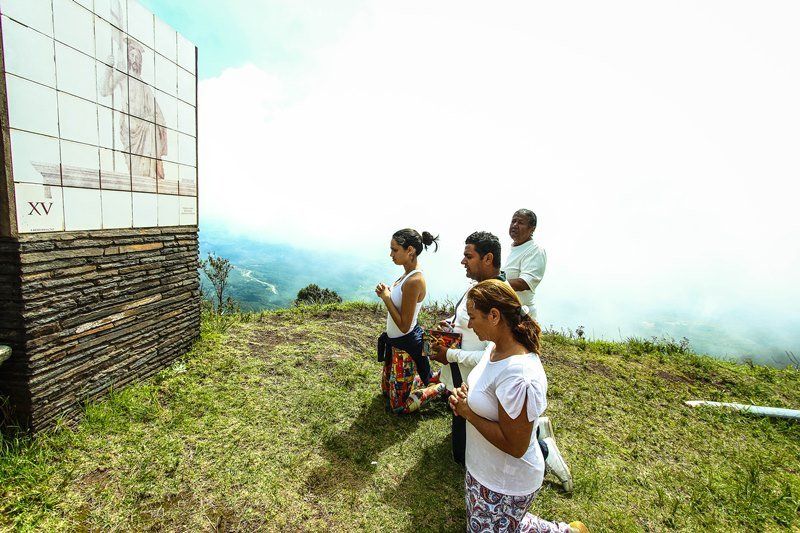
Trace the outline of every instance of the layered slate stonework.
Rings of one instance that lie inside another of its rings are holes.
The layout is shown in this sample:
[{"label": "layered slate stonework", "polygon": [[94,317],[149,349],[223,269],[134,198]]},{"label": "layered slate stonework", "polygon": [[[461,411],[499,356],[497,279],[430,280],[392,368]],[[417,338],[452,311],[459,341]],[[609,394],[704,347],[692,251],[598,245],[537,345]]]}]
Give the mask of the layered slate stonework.
[{"label": "layered slate stonework", "polygon": [[188,350],[199,334],[200,306],[197,227],[176,227],[19,235],[16,239],[0,239],[0,343],[12,346],[13,356],[0,366],[0,394],[8,399],[4,414],[35,430],[49,426],[59,418],[73,418],[87,400],[98,398],[110,390],[151,375]]},{"label": "layered slate stonework", "polygon": [[39,431],[61,418],[74,419],[85,403],[154,373],[189,349],[201,329],[198,260],[197,48],[137,0],[32,2],[0,0],[0,344],[12,347],[11,357],[0,363],[0,425],[17,424]]}]

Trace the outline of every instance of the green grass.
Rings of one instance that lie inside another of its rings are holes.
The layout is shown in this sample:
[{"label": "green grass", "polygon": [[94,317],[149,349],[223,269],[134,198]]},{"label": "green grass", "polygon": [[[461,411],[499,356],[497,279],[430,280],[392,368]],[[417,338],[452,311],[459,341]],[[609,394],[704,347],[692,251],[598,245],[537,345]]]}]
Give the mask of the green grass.
[{"label": "green grass", "polygon": [[[31,531],[154,530],[187,531],[333,530],[404,531],[464,530],[463,472],[450,462],[449,413],[442,402],[409,417],[386,415],[379,391],[379,366],[374,357],[374,340],[386,318],[377,306],[353,303],[204,319],[202,339],[191,353],[148,381],[114,393],[105,401],[88,405],[81,423],[71,427],[64,425],[36,437],[5,437],[0,452],[0,529]],[[532,511],[549,518],[584,520],[593,531],[798,531],[800,526],[800,424],[719,410],[686,408],[684,399],[706,399],[798,408],[800,404],[800,372],[725,363],[693,354],[679,342],[636,339],[618,343],[593,341],[550,332],[543,336],[543,359],[550,383],[548,412],[555,424],[559,445],[575,476],[575,495],[564,496],[548,476]]]}]

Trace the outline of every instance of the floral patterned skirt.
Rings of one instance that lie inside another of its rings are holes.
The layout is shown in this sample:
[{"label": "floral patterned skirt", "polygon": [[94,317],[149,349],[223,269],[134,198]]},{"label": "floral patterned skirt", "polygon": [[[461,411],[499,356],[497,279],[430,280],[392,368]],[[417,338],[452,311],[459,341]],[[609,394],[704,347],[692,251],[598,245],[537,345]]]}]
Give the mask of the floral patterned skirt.
[{"label": "floral patterned skirt", "polygon": [[421,406],[433,399],[446,393],[446,386],[440,382],[438,373],[433,376],[426,387],[418,375],[413,359],[407,352],[393,347],[391,358],[387,358],[382,371],[381,388],[384,395],[387,399],[388,409],[397,414],[407,414],[419,410]]},{"label": "floral patterned skirt", "polygon": [[465,490],[467,514],[467,532],[495,532],[499,533],[528,532],[553,533],[570,533],[570,528],[567,523],[546,521],[527,512],[538,491],[522,496],[512,496],[492,491],[473,478],[467,470],[465,478]]}]

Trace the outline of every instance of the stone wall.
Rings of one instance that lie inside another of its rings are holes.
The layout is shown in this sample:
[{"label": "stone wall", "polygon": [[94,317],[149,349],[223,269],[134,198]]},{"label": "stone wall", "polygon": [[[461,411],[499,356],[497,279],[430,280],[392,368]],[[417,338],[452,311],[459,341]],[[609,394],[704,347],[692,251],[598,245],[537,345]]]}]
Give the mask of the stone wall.
[{"label": "stone wall", "polygon": [[151,375],[188,350],[199,334],[200,306],[197,227],[183,227],[19,235],[18,239],[2,239],[0,247],[0,343],[11,345],[15,354],[0,367],[0,394],[10,398],[16,420],[35,430],[49,426],[60,417],[69,419],[77,415],[85,401],[101,397],[111,388],[118,388]]}]

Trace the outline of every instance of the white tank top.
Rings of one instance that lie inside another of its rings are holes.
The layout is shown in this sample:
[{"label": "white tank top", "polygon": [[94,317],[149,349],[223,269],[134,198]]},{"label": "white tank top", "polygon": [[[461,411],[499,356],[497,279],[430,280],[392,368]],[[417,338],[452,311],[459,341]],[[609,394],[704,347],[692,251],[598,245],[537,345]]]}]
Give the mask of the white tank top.
[{"label": "white tank top", "polygon": [[[402,332],[392,319],[391,314],[387,313],[386,332],[389,338],[395,338],[401,337],[409,333],[416,325],[419,312],[422,306],[422,302],[417,302],[415,308],[412,322],[407,332]],[[395,307],[402,312],[402,297],[403,295],[402,288],[407,279],[416,273],[421,271],[415,269],[404,276],[391,288],[391,300]]]}]

